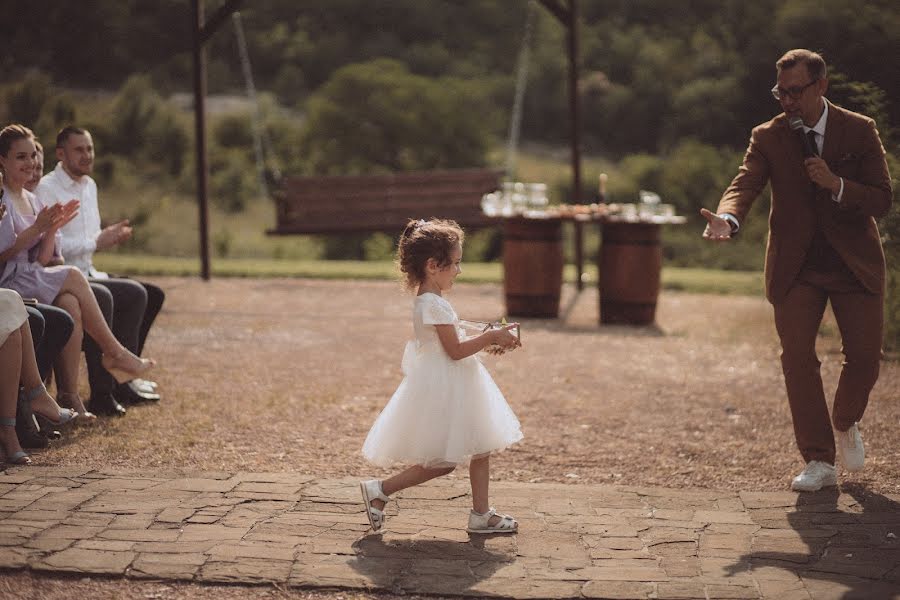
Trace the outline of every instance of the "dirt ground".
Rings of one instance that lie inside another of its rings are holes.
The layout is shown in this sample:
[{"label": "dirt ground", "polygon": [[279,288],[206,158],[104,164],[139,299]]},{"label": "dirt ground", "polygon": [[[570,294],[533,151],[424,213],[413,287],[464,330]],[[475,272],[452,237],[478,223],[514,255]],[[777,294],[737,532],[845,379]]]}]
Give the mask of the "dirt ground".
[{"label": "dirt ground", "polygon": [[[36,464],[215,471],[286,471],[319,476],[384,476],[389,472],[368,467],[359,451],[369,427],[402,378],[399,359],[411,331],[411,297],[393,282],[265,280],[158,278],[169,296],[144,352],[160,361],[154,376],[164,396],[162,402],[132,407],[126,417],[75,429],[49,450],[34,453]],[[482,357],[522,423],[525,440],[492,459],[492,479],[531,482],[597,483],[769,491],[784,490],[803,465],[795,446],[770,307],[763,298],[662,293],[654,329],[597,325],[597,290],[565,287],[560,320],[521,320],[523,347],[502,357]],[[900,413],[900,362],[885,360],[861,428],[868,456],[864,472],[840,476],[880,493],[900,493],[900,455],[896,444]],[[83,584],[91,597],[164,598],[201,597],[217,587],[163,585],[42,578],[20,573],[0,578],[24,598],[57,598]],[[459,283],[447,297],[463,319],[490,320],[504,316],[502,287]],[[842,358],[836,327],[828,311],[818,345],[826,391],[830,397],[836,386]],[[379,597],[291,592],[269,588],[252,591],[259,597],[334,598]],[[249,592],[220,588],[215,597],[246,597]]]}]

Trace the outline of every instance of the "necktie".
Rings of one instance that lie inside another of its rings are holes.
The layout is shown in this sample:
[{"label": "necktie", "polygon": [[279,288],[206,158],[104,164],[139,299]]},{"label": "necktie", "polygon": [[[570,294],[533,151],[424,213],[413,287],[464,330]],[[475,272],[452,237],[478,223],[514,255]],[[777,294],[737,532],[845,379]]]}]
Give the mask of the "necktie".
[{"label": "necktie", "polygon": [[819,156],[819,152],[816,137],[816,132],[813,130],[809,130],[806,134],[810,142],[810,144],[815,156]]}]

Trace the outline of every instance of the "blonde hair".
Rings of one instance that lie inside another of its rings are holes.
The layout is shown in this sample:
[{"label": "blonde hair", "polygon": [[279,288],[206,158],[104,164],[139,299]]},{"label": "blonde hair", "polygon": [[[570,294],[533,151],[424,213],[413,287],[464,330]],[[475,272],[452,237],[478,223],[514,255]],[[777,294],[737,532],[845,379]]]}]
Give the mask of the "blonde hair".
[{"label": "blonde hair", "polygon": [[824,58],[818,53],[805,49],[793,49],[786,52],[776,63],[776,68],[778,73],[785,69],[791,68],[799,64],[804,64],[810,77],[815,81],[827,77],[827,68]]},{"label": "blonde hair", "polygon": [[20,139],[35,139],[34,133],[28,128],[23,125],[17,124],[11,124],[0,130],[0,155],[6,156],[14,142]]},{"label": "blonde hair", "polygon": [[429,259],[434,259],[439,266],[444,267],[450,264],[452,253],[457,243],[461,245],[464,240],[464,233],[460,226],[453,220],[432,219],[428,220],[410,220],[400,237],[397,253],[397,263],[404,279],[405,286],[411,290],[426,280],[426,264]]}]

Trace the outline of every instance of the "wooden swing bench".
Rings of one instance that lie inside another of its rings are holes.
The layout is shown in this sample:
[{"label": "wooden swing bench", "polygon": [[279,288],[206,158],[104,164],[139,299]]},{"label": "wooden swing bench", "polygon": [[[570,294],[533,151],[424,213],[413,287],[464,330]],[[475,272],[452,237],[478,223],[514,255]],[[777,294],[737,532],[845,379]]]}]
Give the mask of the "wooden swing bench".
[{"label": "wooden swing bench", "polygon": [[503,171],[494,169],[476,168],[472,169],[418,171],[376,175],[340,176],[289,176],[284,179],[280,190],[276,192],[276,227],[267,231],[268,235],[319,234],[381,231],[399,233],[410,218],[427,219],[433,217],[456,220],[463,228],[476,228],[495,225],[496,221],[484,215],[480,205],[483,194],[499,189]]}]

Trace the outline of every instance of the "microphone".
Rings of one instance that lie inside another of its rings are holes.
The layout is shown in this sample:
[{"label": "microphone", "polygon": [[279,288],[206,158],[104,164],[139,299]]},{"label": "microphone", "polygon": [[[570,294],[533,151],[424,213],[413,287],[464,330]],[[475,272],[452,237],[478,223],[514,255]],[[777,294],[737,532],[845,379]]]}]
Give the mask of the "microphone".
[{"label": "microphone", "polygon": [[803,154],[804,158],[815,157],[817,154],[815,149],[813,148],[812,143],[803,130],[803,121],[801,117],[792,117],[789,122],[790,128],[795,131],[796,131],[803,147]]}]

